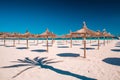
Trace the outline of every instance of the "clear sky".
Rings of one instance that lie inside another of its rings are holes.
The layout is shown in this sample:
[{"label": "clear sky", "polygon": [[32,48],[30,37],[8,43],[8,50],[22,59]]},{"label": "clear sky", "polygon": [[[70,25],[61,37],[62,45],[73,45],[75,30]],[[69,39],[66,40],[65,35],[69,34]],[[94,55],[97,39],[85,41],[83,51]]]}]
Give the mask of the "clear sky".
[{"label": "clear sky", "polygon": [[88,28],[96,31],[97,30],[101,30],[101,32],[104,28],[109,32],[116,35],[116,34],[120,34],[120,0],[0,0],[0,32],[17,32],[24,33],[27,28],[30,32],[35,34],[44,32],[47,27],[50,31],[51,31],[59,35],[69,33],[70,30],[75,31],[81,28],[82,26],[83,21],[86,21]]}]

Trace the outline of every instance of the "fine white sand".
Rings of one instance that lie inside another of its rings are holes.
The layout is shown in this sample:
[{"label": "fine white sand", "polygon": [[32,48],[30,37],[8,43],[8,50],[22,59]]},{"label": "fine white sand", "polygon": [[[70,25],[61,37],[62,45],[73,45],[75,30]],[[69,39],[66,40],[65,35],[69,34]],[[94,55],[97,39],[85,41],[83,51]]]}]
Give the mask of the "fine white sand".
[{"label": "fine white sand", "polygon": [[[44,41],[44,43],[40,43],[43,42],[39,40],[39,44],[37,45],[36,46],[37,41],[34,42],[34,40],[29,40],[29,49],[24,49],[26,46],[26,42],[25,40],[21,40],[19,45],[17,39],[16,42],[16,47],[12,47],[13,43],[12,45],[13,41],[11,40],[7,40],[6,42],[6,46],[3,46],[3,42],[4,41],[0,40],[0,80],[79,80],[81,79],[86,80],[87,78],[91,80],[91,79],[104,80],[120,80],[120,41],[116,40],[111,41],[107,44],[106,42],[105,47],[102,43],[99,50],[97,50],[97,42],[92,42],[90,45],[90,41],[87,41],[87,48],[89,48],[87,51],[87,57],[85,58],[83,58],[83,45],[81,41],[73,41],[73,45],[71,49],[70,46],[69,40],[67,44],[66,45],[66,41],[58,40],[59,41],[56,40],[54,44],[52,44],[54,45],[49,47],[49,52],[44,51],[46,50],[45,42],[47,41]],[[17,61],[19,59],[25,60],[25,57],[32,59],[36,57],[42,58],[43,57],[48,57],[48,59],[54,59],[51,61],[59,61],[56,63],[47,64],[50,66],[46,68],[45,67],[41,68],[39,65],[35,65],[34,68],[31,68],[22,72],[21,71],[31,66],[19,66],[21,65],[16,66],[12,66],[10,65],[24,64],[26,63],[19,63],[14,61]],[[104,42],[101,39],[100,43]],[[10,66],[6,68],[5,67],[5,66]],[[17,76],[13,78],[12,79],[13,76]],[[48,42],[51,43],[51,41]],[[73,53],[72,54],[72,55],[69,54]]]}]

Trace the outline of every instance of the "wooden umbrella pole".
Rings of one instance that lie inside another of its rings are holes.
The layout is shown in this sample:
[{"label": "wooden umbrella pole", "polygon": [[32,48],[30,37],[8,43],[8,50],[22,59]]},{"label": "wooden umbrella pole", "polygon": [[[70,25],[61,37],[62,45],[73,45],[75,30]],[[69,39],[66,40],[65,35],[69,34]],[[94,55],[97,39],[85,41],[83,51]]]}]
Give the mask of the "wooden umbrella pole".
[{"label": "wooden umbrella pole", "polygon": [[37,46],[38,44],[39,39],[37,37]]},{"label": "wooden umbrella pole", "polygon": [[66,39],[66,45],[67,43],[67,37]]},{"label": "wooden umbrella pole", "polygon": [[35,40],[34,38],[34,42],[35,44]]},{"label": "wooden umbrella pole", "polygon": [[108,43],[108,36],[107,38],[107,45]]},{"label": "wooden umbrella pole", "polygon": [[28,47],[28,37],[26,40],[27,44],[27,49]]},{"label": "wooden umbrella pole", "polygon": [[84,34],[84,58],[86,58],[86,34]]},{"label": "wooden umbrella pole", "polygon": [[48,35],[47,37],[47,53],[48,51]]},{"label": "wooden umbrella pole", "polygon": [[113,36],[112,38],[112,42],[114,40]]},{"label": "wooden umbrella pole", "polygon": [[18,38],[18,44],[20,44],[20,38]]},{"label": "wooden umbrella pole", "polygon": [[91,37],[90,39],[90,45],[91,43]]},{"label": "wooden umbrella pole", "polygon": [[4,36],[4,47],[6,42],[6,41]]},{"label": "wooden umbrella pole", "polygon": [[108,44],[109,42],[109,37],[108,39]]},{"label": "wooden umbrella pole", "polygon": [[112,38],[112,36],[110,39],[110,43]]},{"label": "wooden umbrella pole", "polygon": [[53,43],[55,43],[55,38],[53,38]]},{"label": "wooden umbrella pole", "polygon": [[84,45],[84,40],[82,40],[82,44]]},{"label": "wooden umbrella pole", "polygon": [[15,47],[15,38],[13,38],[13,47]]},{"label": "wooden umbrella pole", "polygon": [[72,33],[71,36],[71,42],[70,46],[72,49]]},{"label": "wooden umbrella pole", "polygon": [[52,38],[52,45],[53,43],[53,36]]},{"label": "wooden umbrella pole", "polygon": [[98,39],[98,51],[99,49],[99,44],[100,46],[99,41],[99,36]]},{"label": "wooden umbrella pole", "polygon": [[42,44],[44,42],[42,37]]},{"label": "wooden umbrella pole", "polygon": [[104,38],[104,47],[105,45],[105,36]]}]

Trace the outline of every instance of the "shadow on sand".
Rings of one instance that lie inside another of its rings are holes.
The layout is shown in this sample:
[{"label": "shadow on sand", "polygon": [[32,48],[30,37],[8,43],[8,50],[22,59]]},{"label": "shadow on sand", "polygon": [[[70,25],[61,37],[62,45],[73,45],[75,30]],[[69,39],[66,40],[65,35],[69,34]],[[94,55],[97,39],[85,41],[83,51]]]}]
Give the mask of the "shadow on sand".
[{"label": "shadow on sand", "polygon": [[81,46],[81,44],[71,44],[74,46]]},{"label": "shadow on sand", "polygon": [[34,50],[30,50],[33,52],[47,52],[47,50],[41,49],[38,49]]},{"label": "shadow on sand", "polygon": [[120,47],[120,45],[116,45],[118,46],[114,46],[116,47]]},{"label": "shadow on sand", "polygon": [[30,46],[37,46],[39,44],[30,44]]},{"label": "shadow on sand", "polygon": [[34,42],[28,42],[31,43],[36,43]]},{"label": "shadow on sand", "polygon": [[58,46],[58,48],[69,48],[69,46]]},{"label": "shadow on sand", "polygon": [[57,54],[57,56],[64,57],[79,57],[80,55],[81,54],[71,53],[61,53]]},{"label": "shadow on sand", "polygon": [[0,45],[0,46],[4,46],[5,45]]},{"label": "shadow on sand", "polygon": [[[46,45],[41,45],[45,47],[48,46]],[[50,47],[52,47],[52,45],[48,45]]]},{"label": "shadow on sand", "polygon": [[103,61],[109,64],[120,66],[120,58],[105,58]]},{"label": "shadow on sand", "polygon": [[[86,48],[86,50],[94,50],[96,48]],[[81,48],[79,49],[83,49],[85,48]]]},{"label": "shadow on sand", "polygon": [[92,45],[90,46],[99,46],[96,44]]},{"label": "shadow on sand", "polygon": [[57,42],[57,43],[61,43],[60,44],[64,42],[59,41],[61,42]]},{"label": "shadow on sand", "polygon": [[120,52],[120,49],[111,49],[111,51]]},{"label": "shadow on sand", "polygon": [[11,45],[7,46],[4,47],[15,47]]},{"label": "shadow on sand", "polygon": [[15,49],[22,49],[20,50],[25,49],[29,49],[26,47],[18,47]]},{"label": "shadow on sand", "polygon": [[72,72],[59,69],[52,66],[47,65],[49,64],[61,62],[63,61],[51,61],[54,59],[47,59],[47,57],[41,57],[43,58],[36,57],[32,60],[27,57],[26,56],[24,60],[20,59],[18,59],[17,61],[13,61],[18,63],[16,65],[6,66],[0,67],[3,68],[13,68],[25,66],[27,66],[29,67],[25,69],[19,72],[19,73],[12,77],[13,78],[17,77],[18,76],[22,73],[27,70],[35,67],[38,66],[43,69],[47,69],[55,72],[59,74],[65,75],[77,78],[77,79],[88,80],[97,80],[93,78],[91,78],[77,74],[73,73]]},{"label": "shadow on sand", "polygon": [[59,45],[66,45],[64,44],[56,44]]}]

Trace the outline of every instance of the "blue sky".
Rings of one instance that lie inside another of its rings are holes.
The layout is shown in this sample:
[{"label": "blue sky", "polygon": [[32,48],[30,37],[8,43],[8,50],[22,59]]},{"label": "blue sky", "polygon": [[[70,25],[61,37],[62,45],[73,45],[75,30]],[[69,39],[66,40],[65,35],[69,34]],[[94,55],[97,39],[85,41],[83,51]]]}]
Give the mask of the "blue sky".
[{"label": "blue sky", "polygon": [[81,28],[82,26],[82,22],[85,21],[86,21],[88,28],[96,31],[97,30],[101,30],[101,32],[104,28],[109,32],[110,32],[115,35],[120,34],[120,1],[118,0],[0,0],[0,32],[14,32],[25,33],[26,29],[27,29],[32,33],[36,34],[44,32],[47,27],[50,31],[51,31],[59,35],[65,34],[69,33],[70,30],[75,31]]}]

